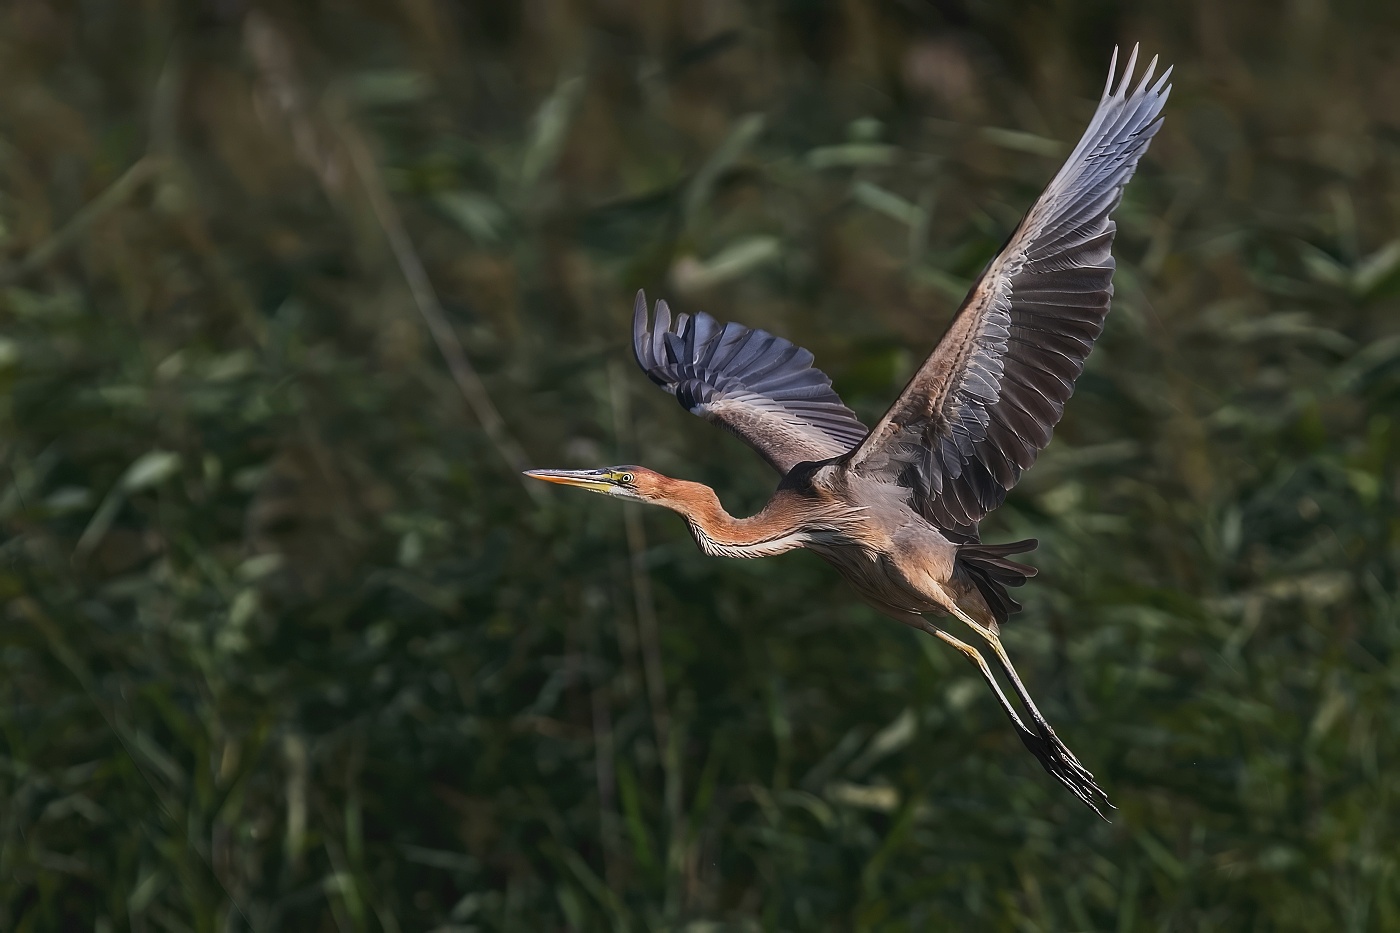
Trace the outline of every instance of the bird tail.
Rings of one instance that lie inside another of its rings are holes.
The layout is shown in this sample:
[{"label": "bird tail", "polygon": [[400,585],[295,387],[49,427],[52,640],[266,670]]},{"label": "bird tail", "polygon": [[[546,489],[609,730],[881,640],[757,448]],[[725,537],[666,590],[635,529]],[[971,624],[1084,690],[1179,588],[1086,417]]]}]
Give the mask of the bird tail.
[{"label": "bird tail", "polygon": [[1035,549],[1038,543],[1036,539],[1026,539],[1016,542],[995,545],[975,544],[959,546],[957,556],[958,562],[968,574],[991,610],[998,625],[1004,624],[1012,613],[1020,611],[1023,607],[1007,593],[1007,587],[1019,587],[1038,572],[1036,568],[1009,559],[1008,555],[1024,553]]}]

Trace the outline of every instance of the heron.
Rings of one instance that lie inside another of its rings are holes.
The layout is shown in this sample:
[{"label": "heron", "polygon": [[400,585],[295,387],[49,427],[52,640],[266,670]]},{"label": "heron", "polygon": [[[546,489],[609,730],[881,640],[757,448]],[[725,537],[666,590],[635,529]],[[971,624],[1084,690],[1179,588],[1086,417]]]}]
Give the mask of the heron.
[{"label": "heron", "polygon": [[[1156,56],[1133,88],[1137,46],[1118,79],[1116,48],[1099,104],[1079,143],[972,287],[942,338],[874,428],[867,428],[839,397],[808,351],[776,335],[699,313],[673,315],[664,299],[650,313],[644,292],[635,297],[632,338],[635,357],[645,374],[691,412],[739,437],[780,474],[779,486],[758,514],[738,519],[725,510],[713,488],[634,465],[582,470],[530,470],[526,476],[669,509],[683,517],[703,554],[756,559],[806,547],[832,565],[880,613],[943,641],[974,663],[1022,741],[1048,773],[1102,818],[1109,797],[1052,728],[1018,675],[1000,636],[1001,625],[1022,606],[1007,592],[1036,574],[1036,569],[1012,558],[1036,548],[1036,539],[997,544],[982,543],[979,528],[1048,444],[1108,313],[1112,294],[1114,209],[1162,120],[1171,67],[1154,82]],[[991,654],[945,629],[947,616],[959,621]],[[1009,701],[990,664],[995,664],[1020,702],[1025,716]]]}]

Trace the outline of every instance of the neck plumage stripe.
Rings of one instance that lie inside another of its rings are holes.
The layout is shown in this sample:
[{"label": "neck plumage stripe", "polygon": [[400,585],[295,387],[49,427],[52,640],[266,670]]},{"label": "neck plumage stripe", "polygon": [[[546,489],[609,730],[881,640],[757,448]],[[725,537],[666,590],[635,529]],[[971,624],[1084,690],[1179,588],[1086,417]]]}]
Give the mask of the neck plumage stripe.
[{"label": "neck plumage stripe", "polygon": [[786,531],[773,537],[761,540],[729,543],[714,539],[698,524],[693,520],[688,522],[693,536],[701,550],[708,556],[736,558],[758,558],[771,556],[801,547],[806,541],[806,535],[798,531]]}]

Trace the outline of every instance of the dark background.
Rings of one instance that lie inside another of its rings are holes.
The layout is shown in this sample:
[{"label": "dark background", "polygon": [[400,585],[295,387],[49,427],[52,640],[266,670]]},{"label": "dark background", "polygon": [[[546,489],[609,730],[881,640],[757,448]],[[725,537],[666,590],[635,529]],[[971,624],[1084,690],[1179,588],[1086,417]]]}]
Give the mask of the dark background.
[{"label": "dark background", "polygon": [[[351,0],[305,4],[15,0],[0,12],[0,929],[15,930],[1328,930],[1400,930],[1400,600],[1400,4],[1309,0],[1120,4],[991,0],[593,0],[473,3]],[[862,416],[876,418],[945,327],[965,289],[1057,167],[1093,111],[1114,45],[1137,42],[1177,66],[1165,123],[1120,207],[1115,309],[1051,448],[983,530],[991,542],[1036,535],[1040,570],[1005,638],[1047,714],[1121,809],[1102,823],[1039,770],[969,665],[944,645],[875,616],[812,554],[746,562],[703,559],[674,515],[520,481],[517,467],[637,463],[714,485],[736,514],[757,508],[775,479],[748,449],[680,410],[636,371],[626,348],[633,290],[776,331],[808,346]]]}]

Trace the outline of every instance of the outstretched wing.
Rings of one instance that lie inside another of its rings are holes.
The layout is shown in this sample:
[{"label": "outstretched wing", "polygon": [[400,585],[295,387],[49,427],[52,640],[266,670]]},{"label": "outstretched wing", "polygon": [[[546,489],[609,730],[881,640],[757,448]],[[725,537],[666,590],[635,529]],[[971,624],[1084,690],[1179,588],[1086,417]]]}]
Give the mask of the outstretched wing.
[{"label": "outstretched wing", "polygon": [[651,380],[675,396],[685,409],[735,434],[784,475],[800,462],[825,460],[845,455],[866,435],[868,430],[832,389],[829,377],[812,366],[813,354],[779,337],[734,323],[721,324],[707,314],[677,315],[673,322],[667,302],[657,301],[654,322],[649,321],[645,295],[639,291],[636,299],[633,328],[634,350],[638,363]]},{"label": "outstretched wing", "polygon": [[1104,95],[1088,128],[1065,164],[972,289],[946,335],[885,416],[846,461],[845,468],[861,474],[897,477],[922,515],[945,529],[970,532],[997,506],[1048,443],[1109,310],[1114,262],[1110,250],[1116,226],[1109,217],[1161,121],[1159,115],[1170,91],[1170,68],[1149,88],[1157,61],[1155,57],[1137,87],[1128,93],[1137,53],[1136,46],[1115,91],[1116,49]]}]

